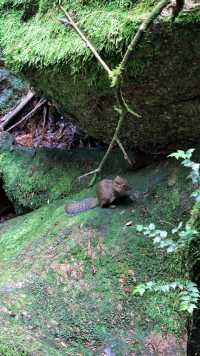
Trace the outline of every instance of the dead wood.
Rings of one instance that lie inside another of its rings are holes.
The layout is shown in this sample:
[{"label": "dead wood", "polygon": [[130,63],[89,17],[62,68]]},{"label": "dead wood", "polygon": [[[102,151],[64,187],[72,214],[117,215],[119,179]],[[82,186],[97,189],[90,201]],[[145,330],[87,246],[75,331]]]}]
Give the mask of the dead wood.
[{"label": "dead wood", "polygon": [[0,126],[0,131],[4,131],[5,129],[10,123],[30,102],[34,97],[35,95],[35,93],[30,90],[26,96],[23,99],[17,106],[16,108],[15,108],[10,112],[5,115],[2,119],[3,123]]},{"label": "dead wood", "polygon": [[30,119],[42,106],[46,104],[47,100],[45,99],[41,99],[43,100],[40,100],[34,108],[35,109],[33,109],[20,120],[15,124],[10,127],[5,131],[9,131],[7,132],[11,131],[14,128],[16,127],[26,120]]}]

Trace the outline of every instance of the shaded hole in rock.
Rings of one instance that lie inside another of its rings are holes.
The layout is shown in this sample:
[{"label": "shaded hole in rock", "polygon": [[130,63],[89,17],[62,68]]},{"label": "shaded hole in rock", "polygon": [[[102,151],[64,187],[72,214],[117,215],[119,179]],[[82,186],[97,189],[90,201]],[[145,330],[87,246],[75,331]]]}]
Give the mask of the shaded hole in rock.
[{"label": "shaded hole in rock", "polygon": [[7,220],[12,218],[12,217],[16,216],[16,213],[14,207],[12,203],[7,196],[3,188],[3,182],[1,178],[0,180],[0,223],[1,223]]},{"label": "shaded hole in rock", "polygon": [[15,138],[17,144],[23,146],[33,148],[51,148],[68,149],[68,150],[80,148],[89,148],[94,149],[105,148],[109,145],[89,135],[87,131],[83,129],[78,121],[73,115],[64,113],[61,109],[48,100],[43,106],[38,109],[31,119],[23,120],[23,118],[35,108],[40,101],[45,99],[40,97],[35,97],[20,113],[16,114],[6,127]]}]

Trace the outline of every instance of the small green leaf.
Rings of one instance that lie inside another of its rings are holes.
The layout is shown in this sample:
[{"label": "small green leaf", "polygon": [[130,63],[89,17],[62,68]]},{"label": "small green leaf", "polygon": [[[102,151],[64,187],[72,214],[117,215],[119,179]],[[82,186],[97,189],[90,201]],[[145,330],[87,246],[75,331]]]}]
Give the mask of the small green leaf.
[{"label": "small green leaf", "polygon": [[142,225],[137,225],[136,228],[137,232],[142,232],[144,230],[144,226]]},{"label": "small green leaf", "polygon": [[151,223],[149,226],[149,230],[154,230],[155,228],[155,224]]},{"label": "small green leaf", "polygon": [[160,237],[162,238],[166,238],[168,233],[166,232],[168,231],[160,231]]}]

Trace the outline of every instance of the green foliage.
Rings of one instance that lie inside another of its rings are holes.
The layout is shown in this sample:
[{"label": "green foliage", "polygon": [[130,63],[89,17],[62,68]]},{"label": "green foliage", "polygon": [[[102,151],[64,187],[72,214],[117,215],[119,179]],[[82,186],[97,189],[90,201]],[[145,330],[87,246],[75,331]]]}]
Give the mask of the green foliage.
[{"label": "green foliage", "polygon": [[143,296],[144,293],[148,291],[153,292],[157,292],[168,293],[171,291],[175,291],[177,288],[179,291],[178,295],[179,301],[179,307],[180,311],[186,311],[191,314],[192,314],[195,308],[197,308],[197,303],[200,296],[200,294],[196,285],[190,281],[180,281],[176,280],[175,282],[164,284],[160,282],[154,282],[152,281],[145,284],[140,284],[135,287],[133,293],[133,295],[138,295]]},{"label": "green foliage", "polygon": [[181,158],[183,160],[181,163],[183,166],[191,169],[191,174],[190,172],[189,179],[190,177],[194,186],[197,186],[197,188],[191,195],[194,199],[195,197],[196,202],[199,202],[200,200],[200,187],[199,189],[200,183],[200,164],[195,162],[190,159],[192,156],[193,151],[194,153],[194,149],[191,149],[185,152],[181,150],[177,151],[177,152],[170,155],[168,156],[171,157],[175,157],[177,160]]},{"label": "green foliage", "polygon": [[0,341],[0,355],[3,356],[28,356],[28,352],[19,351],[15,346],[10,346],[7,344],[8,345],[3,344],[5,343],[1,344],[1,339]]},{"label": "green foliage", "polygon": [[[156,229],[155,223],[150,223],[149,226],[139,225],[136,228],[138,232],[142,232],[147,237],[153,238],[153,243],[157,248],[166,249],[167,253],[175,252],[173,253],[182,252],[182,259],[187,250],[187,257],[194,239],[199,240],[199,231],[192,226],[191,221],[186,224],[184,229],[182,229],[183,223],[181,222],[170,231],[170,235],[177,238],[169,239],[168,237],[169,232],[164,230]],[[176,281],[170,284],[160,284],[152,281],[147,283],[138,285],[133,293],[142,295],[146,291],[158,292],[158,291],[166,293],[173,289],[179,288],[182,291],[179,293],[180,303],[180,310],[192,313],[196,307],[199,296],[198,288],[195,284],[189,281],[184,284]],[[185,167],[190,168],[192,172],[189,176],[194,185],[200,186],[200,172],[199,174],[200,164],[192,161],[191,159],[194,149],[190,149],[186,151],[180,150],[169,155],[169,157],[175,157],[177,160],[182,159],[181,164]],[[199,188],[192,193],[192,195],[198,203],[200,200],[200,190]]]},{"label": "green foliage", "polygon": [[143,232],[144,236],[148,237],[153,238],[153,244],[157,246],[155,247],[161,248],[165,248],[168,253],[182,251],[180,250],[185,250],[190,244],[193,239],[198,235],[198,231],[194,229],[188,224],[187,223],[184,230],[180,230],[183,224],[184,223],[180,222],[179,225],[171,230],[171,235],[177,234],[178,236],[177,240],[167,239],[168,233],[167,231],[163,230],[156,229],[155,224],[150,224],[146,227],[142,225],[138,225],[136,228],[138,232]]}]

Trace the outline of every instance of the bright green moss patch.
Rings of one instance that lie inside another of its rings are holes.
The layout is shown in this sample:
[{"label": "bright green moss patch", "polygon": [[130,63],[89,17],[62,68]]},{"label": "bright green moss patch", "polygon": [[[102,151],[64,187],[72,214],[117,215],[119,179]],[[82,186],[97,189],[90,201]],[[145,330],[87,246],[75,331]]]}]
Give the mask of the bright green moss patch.
[{"label": "bright green moss patch", "polygon": [[[76,72],[82,70],[83,63],[88,65],[93,57],[85,45],[73,30],[64,28],[58,21],[63,15],[59,8],[58,3],[43,0],[37,1],[24,0],[14,1],[1,0],[0,5],[1,16],[0,19],[0,43],[3,48],[6,60],[12,67],[18,70],[28,66],[41,67],[45,67],[64,64],[70,65],[71,70]],[[86,2],[65,0],[62,5],[68,10],[73,10],[76,14],[76,19],[79,25],[84,31],[96,47],[98,51],[102,52],[104,57],[116,55],[120,58],[124,52],[124,47],[128,44],[133,33],[137,28],[141,20],[141,16],[149,12],[152,8],[152,2],[144,0],[132,2],[128,1],[88,1]],[[191,23],[199,21],[199,10],[195,10],[185,14],[180,18],[179,22],[189,22]],[[111,66],[116,62],[111,61]]]},{"label": "bright green moss patch", "polygon": [[[152,241],[135,232],[134,226],[141,223],[146,225],[152,221],[163,228],[176,224],[178,215],[183,216],[182,193],[185,189],[185,173],[175,170],[177,177],[176,183],[168,188],[168,177],[175,173],[173,166],[160,165],[135,173],[124,174],[134,188],[145,192],[148,184],[159,177],[161,181],[156,187],[153,194],[135,204],[128,201],[115,209],[103,209],[97,208],[71,217],[64,215],[64,205],[68,199],[58,200],[52,204],[46,205],[28,214],[18,217],[0,225],[0,268],[2,272],[0,278],[0,305],[6,309],[1,313],[0,344],[14,345],[17,350],[27,352],[45,352],[49,355],[61,355],[67,353],[74,355],[81,352],[85,355],[91,355],[95,352],[100,353],[106,347],[110,347],[118,355],[139,351],[144,347],[144,338],[154,332],[162,332],[175,335],[178,341],[184,332],[185,319],[178,311],[176,297],[171,295],[163,295],[136,297],[132,295],[134,284],[150,280],[159,280],[172,281],[183,276],[184,272],[181,268],[181,262],[179,258],[153,248]],[[94,194],[94,189],[70,196],[71,200],[78,200]],[[125,226],[131,219],[133,226]]]},{"label": "bright green moss patch", "polygon": [[[33,152],[29,150],[24,154],[19,151],[14,152],[6,151],[0,154],[0,170],[2,178],[4,182],[4,188],[9,198],[13,202],[17,209],[33,209],[38,207],[45,203],[50,202],[59,198],[62,196],[68,195],[70,191],[70,186],[73,178],[79,174],[79,170],[77,166],[68,161],[65,157],[55,153],[42,152],[33,157]],[[60,162],[55,160],[60,158]]]},{"label": "bright green moss patch", "polygon": [[[8,5],[7,11],[5,10],[6,2],[4,1],[2,5],[0,24],[0,42],[8,63],[13,67],[20,69],[26,66],[30,66],[43,67],[65,63],[70,64],[72,71],[80,71],[80,65],[82,68],[83,63],[90,62],[92,57],[89,50],[77,35],[72,29],[67,30],[59,23],[58,19],[63,16],[56,3],[53,5],[49,2],[41,1],[39,5],[39,12],[28,21],[23,22],[23,9],[28,6],[26,2],[14,3],[11,10]],[[99,51],[103,51],[105,56],[122,52],[125,44],[129,41],[133,31],[137,28],[139,19],[142,14],[150,8],[148,1],[141,1],[130,7],[119,3],[119,1],[107,2],[96,2],[92,6],[91,2],[84,6],[78,2],[65,1],[64,6],[67,9],[73,9],[76,13],[77,19],[79,26],[83,29]]]}]

